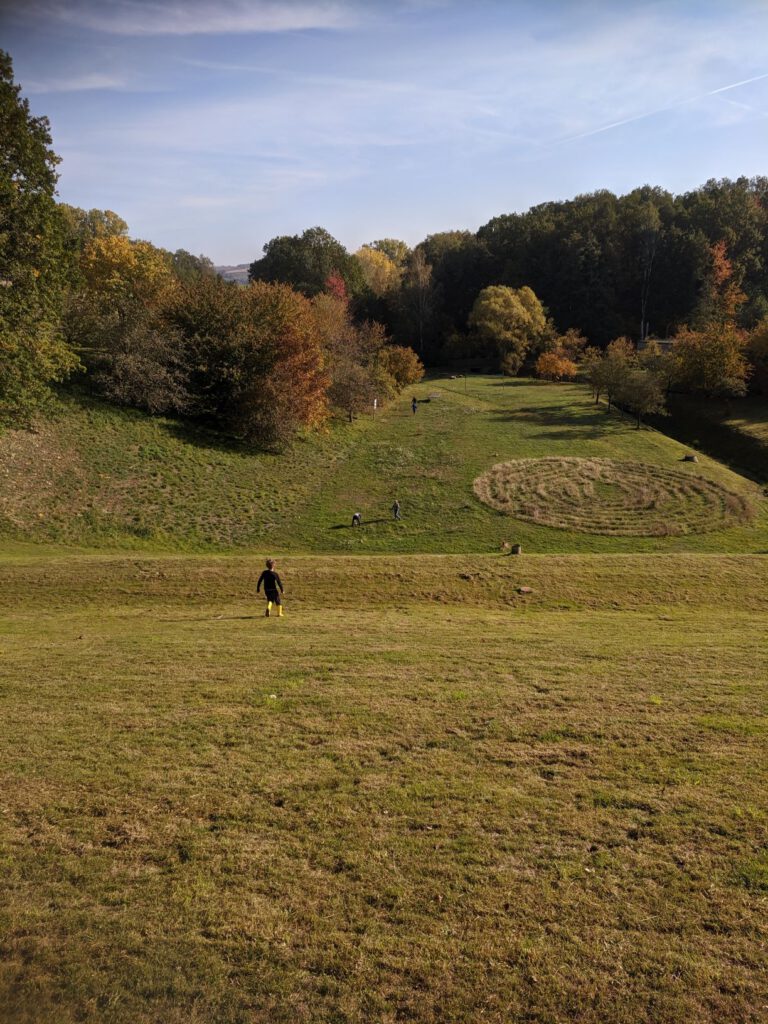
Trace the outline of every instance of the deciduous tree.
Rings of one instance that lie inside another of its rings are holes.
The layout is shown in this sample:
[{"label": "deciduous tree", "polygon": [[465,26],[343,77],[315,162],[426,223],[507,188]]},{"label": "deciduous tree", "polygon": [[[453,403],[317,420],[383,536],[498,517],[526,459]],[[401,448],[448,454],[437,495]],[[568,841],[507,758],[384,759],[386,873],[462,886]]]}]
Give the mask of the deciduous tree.
[{"label": "deciduous tree", "polygon": [[391,292],[399,286],[403,273],[402,268],[383,252],[370,246],[363,246],[354,255],[360,264],[364,280],[367,286],[374,295],[379,298]]},{"label": "deciduous tree", "polygon": [[18,424],[26,423],[48,394],[48,384],[63,379],[78,363],[58,332],[58,324],[66,275],[62,221],[58,218],[54,197],[59,159],[52,150],[48,119],[32,116],[19,86],[14,83],[11,58],[0,50],[0,421]]},{"label": "deciduous tree", "polygon": [[500,359],[505,361],[505,365],[515,373],[519,371],[531,345],[539,341],[547,330],[547,321],[545,311],[533,291],[528,286],[516,289],[503,286],[491,286],[482,290],[476,300],[469,319],[470,326],[485,343],[497,351]]},{"label": "deciduous tree", "polygon": [[614,401],[619,401],[622,387],[631,372],[638,366],[637,355],[634,347],[629,339],[625,337],[620,337],[611,342],[608,346],[603,358],[602,377],[602,383],[606,395],[609,412]]},{"label": "deciduous tree", "polygon": [[254,261],[249,267],[249,277],[251,281],[283,282],[311,297],[324,290],[329,277],[335,273],[343,277],[348,295],[354,295],[360,291],[363,285],[362,271],[358,262],[329,232],[319,226],[305,230],[301,235],[289,236],[278,236],[265,244],[263,257]]},{"label": "deciduous tree", "polygon": [[633,412],[636,418],[637,429],[640,428],[643,417],[655,413],[662,413],[665,408],[664,396],[660,380],[647,370],[639,366],[631,367],[622,379],[615,396],[616,400]]},{"label": "deciduous tree", "polygon": [[747,335],[732,324],[712,322],[706,329],[697,331],[685,328],[678,333],[674,342],[674,350],[678,360],[680,383],[687,389],[712,397],[737,397],[745,394],[750,373],[750,366],[746,357]]},{"label": "deciduous tree", "polygon": [[536,362],[535,369],[537,376],[553,381],[575,378],[578,368],[575,362],[566,356],[562,349],[541,353]]},{"label": "deciduous tree", "polygon": [[424,367],[415,351],[408,347],[393,345],[386,345],[380,348],[378,356],[379,364],[386,373],[394,380],[397,390],[400,391],[422,379],[424,375]]}]

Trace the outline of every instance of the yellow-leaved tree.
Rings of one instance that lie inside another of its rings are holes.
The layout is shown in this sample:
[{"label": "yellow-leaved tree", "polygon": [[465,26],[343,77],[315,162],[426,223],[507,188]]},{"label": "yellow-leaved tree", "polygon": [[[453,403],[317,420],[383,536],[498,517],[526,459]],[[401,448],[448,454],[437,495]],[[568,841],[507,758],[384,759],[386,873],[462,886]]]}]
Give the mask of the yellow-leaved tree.
[{"label": "yellow-leaved tree", "polygon": [[402,268],[393,260],[383,252],[365,244],[354,255],[360,265],[366,285],[375,296],[380,297],[392,291],[399,286],[403,273]]},{"label": "yellow-leaved tree", "polygon": [[469,319],[469,325],[483,342],[498,354],[501,367],[507,375],[512,376],[518,372],[531,348],[543,338],[549,328],[545,310],[533,290],[526,286],[518,289],[505,286],[495,285],[482,290],[475,301]]}]

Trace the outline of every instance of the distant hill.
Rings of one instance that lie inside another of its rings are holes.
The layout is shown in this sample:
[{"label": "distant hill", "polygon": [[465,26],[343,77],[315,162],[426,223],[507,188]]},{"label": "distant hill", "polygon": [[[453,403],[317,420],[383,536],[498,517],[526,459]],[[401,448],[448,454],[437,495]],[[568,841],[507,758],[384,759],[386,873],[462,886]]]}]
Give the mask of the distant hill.
[{"label": "distant hill", "polygon": [[240,264],[238,265],[223,265],[214,267],[217,274],[227,281],[234,281],[241,284],[248,284],[248,272],[249,264]]}]

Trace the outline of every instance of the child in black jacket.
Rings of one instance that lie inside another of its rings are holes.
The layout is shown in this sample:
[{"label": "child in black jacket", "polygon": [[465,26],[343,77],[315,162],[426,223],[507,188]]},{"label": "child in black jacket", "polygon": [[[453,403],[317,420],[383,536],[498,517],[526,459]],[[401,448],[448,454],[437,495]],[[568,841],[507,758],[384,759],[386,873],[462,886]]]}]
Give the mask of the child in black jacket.
[{"label": "child in black jacket", "polygon": [[259,593],[263,582],[267,605],[265,616],[269,618],[273,604],[277,607],[278,618],[283,616],[283,609],[281,595],[283,592],[283,586],[279,576],[274,570],[275,562],[273,558],[266,561],[266,569],[262,572],[257,584],[257,593]]}]

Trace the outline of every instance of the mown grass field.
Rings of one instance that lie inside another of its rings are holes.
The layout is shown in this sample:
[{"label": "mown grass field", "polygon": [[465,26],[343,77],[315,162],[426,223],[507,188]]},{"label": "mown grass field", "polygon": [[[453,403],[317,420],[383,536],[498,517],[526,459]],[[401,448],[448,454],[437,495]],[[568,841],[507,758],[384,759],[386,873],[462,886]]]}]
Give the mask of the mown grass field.
[{"label": "mown grass field", "polygon": [[757,556],[285,557],[280,566],[287,588],[285,619],[265,619],[253,593],[258,558],[18,557],[0,560],[0,1018],[4,1023],[201,1024],[524,1021],[653,1024],[762,1022],[768,1017],[768,786],[765,623],[768,610],[768,562]]},{"label": "mown grass field", "polygon": [[[424,381],[415,417],[407,396],[379,414],[298,442],[283,456],[243,449],[197,429],[69,396],[35,433],[5,433],[0,443],[0,1020],[6,1024],[473,1024],[760,1024],[768,1018],[768,738],[767,689],[768,516],[761,488],[705,456],[685,465],[683,445],[595,408],[582,388],[488,378]],[[500,513],[473,493],[474,480],[502,461],[558,458],[524,479],[521,519]],[[277,555],[287,589],[285,618],[267,620],[253,590],[266,554]],[[639,494],[662,488],[656,536],[593,533],[588,528],[643,530],[642,513],[618,511],[629,476]],[[500,554],[503,542],[524,544],[521,558]],[[574,459],[581,475],[557,490]],[[388,515],[394,497],[402,502],[402,523]],[[356,509],[365,517],[360,530],[348,526]],[[543,526],[540,515],[575,527]]]},{"label": "mown grass field", "polygon": [[[497,551],[503,542],[520,543],[530,552],[692,551],[751,552],[768,550],[768,505],[760,488],[703,455],[695,466],[680,462],[688,448],[653,430],[636,431],[632,422],[594,406],[585,387],[478,376],[464,380],[438,379],[424,382],[373,418],[364,416],[354,424],[334,423],[327,433],[300,440],[285,454],[258,453],[175,421],[154,418],[84,399],[62,398],[56,419],[40,423],[37,433],[7,433],[0,438],[0,538],[5,545],[37,543],[103,549],[206,551],[229,550],[371,553],[375,552],[456,553]],[[594,458],[637,462],[711,480],[748,499],[755,511],[754,520],[711,531],[678,536],[610,537],[510,519],[477,500],[471,487],[475,478],[503,460],[541,457]],[[396,496],[402,504],[403,522],[393,524],[388,510]],[[350,523],[353,511],[363,512],[364,529],[352,531]],[[410,414],[411,393],[421,398],[418,413]]]}]

